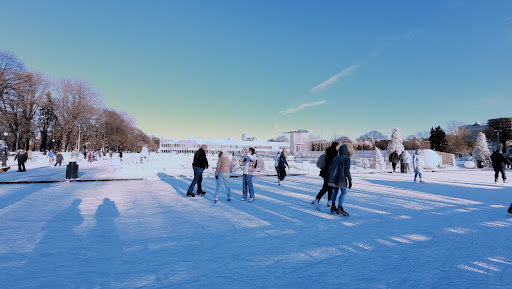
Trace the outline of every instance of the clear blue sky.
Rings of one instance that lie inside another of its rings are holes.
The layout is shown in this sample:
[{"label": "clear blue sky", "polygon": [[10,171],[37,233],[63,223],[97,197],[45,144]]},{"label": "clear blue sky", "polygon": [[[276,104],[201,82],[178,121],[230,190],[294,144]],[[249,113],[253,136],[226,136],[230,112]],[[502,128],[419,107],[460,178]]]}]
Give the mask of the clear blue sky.
[{"label": "clear blue sky", "polygon": [[329,139],[335,133],[353,138],[375,129],[389,135],[394,127],[399,127],[404,136],[455,120],[471,123],[497,117],[512,116],[512,0],[483,1],[291,1],[202,1],[67,1],[1,1],[2,21],[0,50],[13,52],[32,70],[37,70],[56,78],[78,78],[86,80],[102,93],[107,107],[127,112],[134,117],[139,128],[147,133],[169,138],[208,137],[240,139],[242,132],[265,139],[275,137],[290,129],[308,129]]}]

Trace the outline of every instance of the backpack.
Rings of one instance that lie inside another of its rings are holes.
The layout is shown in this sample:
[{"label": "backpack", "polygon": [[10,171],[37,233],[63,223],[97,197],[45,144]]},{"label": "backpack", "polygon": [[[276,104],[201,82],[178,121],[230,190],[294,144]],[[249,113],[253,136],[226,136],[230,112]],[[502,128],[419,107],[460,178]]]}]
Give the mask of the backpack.
[{"label": "backpack", "polygon": [[321,155],[318,159],[316,163],[316,165],[319,169],[323,169],[326,165],[325,161],[326,155],[325,153]]}]

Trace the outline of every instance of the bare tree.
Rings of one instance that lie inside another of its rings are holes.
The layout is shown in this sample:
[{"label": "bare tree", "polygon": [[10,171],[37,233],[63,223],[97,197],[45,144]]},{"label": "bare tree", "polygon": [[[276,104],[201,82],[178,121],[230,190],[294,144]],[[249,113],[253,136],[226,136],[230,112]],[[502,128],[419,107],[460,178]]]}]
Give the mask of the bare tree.
[{"label": "bare tree", "polygon": [[82,122],[87,123],[86,119],[88,115],[93,115],[100,103],[99,93],[92,88],[87,82],[80,80],[63,79],[58,83],[56,104],[57,108],[58,124],[62,149],[66,150],[70,148],[71,137],[75,131],[76,134],[78,123]]}]

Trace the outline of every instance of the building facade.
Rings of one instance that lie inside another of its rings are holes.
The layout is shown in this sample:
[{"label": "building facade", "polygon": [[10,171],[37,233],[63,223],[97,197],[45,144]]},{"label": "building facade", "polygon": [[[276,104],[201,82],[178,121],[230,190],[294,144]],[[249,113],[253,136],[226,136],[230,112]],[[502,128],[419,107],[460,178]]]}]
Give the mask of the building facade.
[{"label": "building facade", "polygon": [[238,152],[249,147],[252,147],[261,152],[276,152],[284,149],[286,150],[290,148],[290,142],[273,142],[251,141],[236,141],[231,138],[227,140],[223,139],[215,139],[211,138],[205,139],[196,139],[192,137],[187,140],[179,139],[166,139],[162,137],[160,142],[160,146],[157,152],[164,153],[192,153],[199,149],[201,145],[206,144],[209,152],[216,153],[225,148],[229,153]]}]

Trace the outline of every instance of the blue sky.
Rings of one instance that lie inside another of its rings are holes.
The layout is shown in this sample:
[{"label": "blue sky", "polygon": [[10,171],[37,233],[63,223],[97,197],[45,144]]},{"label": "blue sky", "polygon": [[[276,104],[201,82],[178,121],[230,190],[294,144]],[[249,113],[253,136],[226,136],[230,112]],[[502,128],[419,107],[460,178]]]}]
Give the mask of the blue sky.
[{"label": "blue sky", "polygon": [[374,129],[389,135],[394,127],[399,127],[404,137],[455,120],[471,123],[491,118],[512,116],[512,1],[228,1],[205,1],[37,1],[2,1],[2,32],[0,50],[13,52],[32,70],[37,70],[55,78],[69,77],[87,80],[101,93],[108,107],[129,113],[145,133],[169,138],[208,137],[240,139],[243,132],[264,139],[278,136],[290,129],[308,129],[329,139],[334,133],[354,138]]}]

